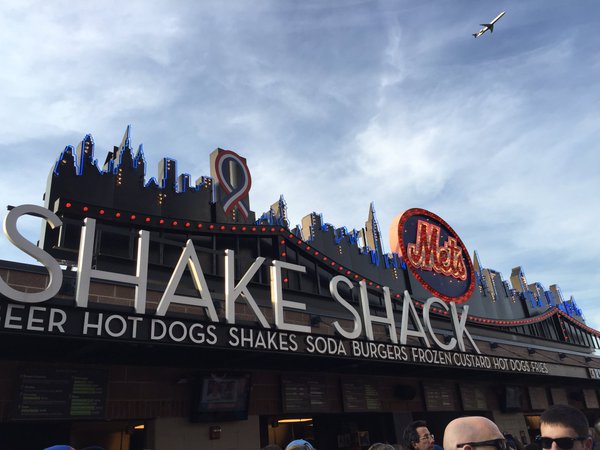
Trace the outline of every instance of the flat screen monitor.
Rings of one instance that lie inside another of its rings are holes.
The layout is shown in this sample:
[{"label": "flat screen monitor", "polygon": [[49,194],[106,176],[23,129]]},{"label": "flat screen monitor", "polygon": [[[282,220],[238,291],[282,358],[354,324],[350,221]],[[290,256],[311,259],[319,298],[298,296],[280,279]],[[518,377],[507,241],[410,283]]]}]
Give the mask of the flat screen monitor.
[{"label": "flat screen monitor", "polygon": [[522,409],[523,394],[521,386],[505,386],[504,393],[501,403],[501,409],[505,412],[510,412],[521,411]]},{"label": "flat screen monitor", "polygon": [[246,420],[248,416],[248,406],[251,381],[250,374],[234,372],[226,373],[215,373],[204,373],[195,379],[193,390],[191,421],[195,422],[218,421],[231,421]]}]

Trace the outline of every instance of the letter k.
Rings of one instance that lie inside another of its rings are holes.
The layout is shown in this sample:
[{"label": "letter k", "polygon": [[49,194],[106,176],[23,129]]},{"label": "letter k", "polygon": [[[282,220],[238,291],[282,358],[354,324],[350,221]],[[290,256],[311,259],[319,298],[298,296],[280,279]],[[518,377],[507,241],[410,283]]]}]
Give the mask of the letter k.
[{"label": "letter k", "polygon": [[466,321],[468,316],[468,312],[469,306],[465,305],[459,319],[456,304],[453,302],[450,303],[452,321],[459,348],[462,352],[466,351],[464,341],[463,334],[467,337],[474,349],[479,355],[482,352],[479,350],[472,337],[466,328]]}]

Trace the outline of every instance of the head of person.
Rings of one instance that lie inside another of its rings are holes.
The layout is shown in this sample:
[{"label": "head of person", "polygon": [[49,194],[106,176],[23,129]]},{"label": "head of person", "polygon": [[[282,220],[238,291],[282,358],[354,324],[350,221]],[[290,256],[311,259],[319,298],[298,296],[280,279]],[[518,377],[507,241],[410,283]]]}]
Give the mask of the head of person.
[{"label": "head of person", "polygon": [[404,429],[403,436],[403,445],[406,450],[433,450],[435,441],[434,436],[429,430],[425,421],[418,420],[411,423]]},{"label": "head of person", "polygon": [[536,442],[542,449],[563,450],[592,450],[592,439],[589,433],[589,425],[585,414],[578,409],[567,405],[553,405],[543,412],[540,418],[540,430],[541,434],[536,438]]},{"label": "head of person", "polygon": [[392,445],[383,443],[375,443],[370,446],[368,450],[395,450],[395,449]]},{"label": "head of person", "polygon": [[485,417],[479,416],[471,416],[467,417],[463,417],[452,420],[446,427],[444,434],[443,446],[444,450],[455,450],[459,449],[464,450],[506,450],[506,441],[504,436],[495,423]]},{"label": "head of person", "polygon": [[285,450],[316,450],[312,445],[311,443],[303,439],[299,439],[292,441],[286,446]]}]

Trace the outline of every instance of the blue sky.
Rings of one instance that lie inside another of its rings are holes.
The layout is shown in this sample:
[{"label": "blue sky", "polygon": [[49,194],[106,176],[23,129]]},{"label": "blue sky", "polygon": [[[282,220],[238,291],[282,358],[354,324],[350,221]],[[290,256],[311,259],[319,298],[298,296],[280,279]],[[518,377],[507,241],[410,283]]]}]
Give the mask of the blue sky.
[{"label": "blue sky", "polygon": [[[558,284],[567,298],[573,294],[590,326],[600,329],[600,304],[598,300],[600,242],[595,229],[600,221],[599,128],[600,3],[591,0],[485,1],[466,0],[430,1],[287,1],[172,1],[104,1],[3,1],[0,5],[0,150],[3,157],[0,181],[0,205],[41,204],[47,175],[65,145],[75,145],[89,132],[95,137],[97,157],[102,160],[130,123],[135,147],[143,143],[148,165],[147,179],[157,174],[158,159],[168,156],[178,160],[179,170],[197,177],[210,174],[209,153],[217,147],[231,149],[246,157],[253,176],[250,207],[260,214],[283,193],[293,226],[312,210],[324,214],[324,220],[337,226],[362,227],[373,201],[384,236],[394,216],[412,207],[426,208],[444,218],[458,233],[470,251],[477,250],[484,265],[509,276],[512,268],[521,264],[530,283]],[[507,11],[494,30],[475,40],[471,34],[502,11]],[[2,237],[0,259],[28,261]],[[39,224],[34,219],[22,225],[35,240]]]}]

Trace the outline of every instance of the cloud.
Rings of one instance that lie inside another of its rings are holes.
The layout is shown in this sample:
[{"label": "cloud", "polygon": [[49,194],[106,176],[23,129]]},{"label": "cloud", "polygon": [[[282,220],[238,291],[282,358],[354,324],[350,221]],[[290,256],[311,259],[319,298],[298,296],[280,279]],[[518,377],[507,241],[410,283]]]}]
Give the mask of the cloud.
[{"label": "cloud", "polygon": [[[4,11],[0,25],[0,38],[3,43],[0,54],[9,70],[3,71],[0,91],[4,99],[3,115],[5,119],[16,110],[26,119],[16,125],[14,120],[0,120],[1,143],[14,143],[24,136],[37,137],[84,129],[92,123],[108,119],[118,110],[142,110],[163,107],[169,104],[167,93],[174,80],[168,77],[170,47],[183,36],[178,33],[177,21],[166,9],[162,10],[157,4],[151,13],[141,3],[118,4],[111,12],[109,6],[91,3],[72,5],[21,4]],[[154,26],[160,26],[161,34],[153,33]]]},{"label": "cloud", "polygon": [[[545,286],[556,282],[583,302],[587,318],[594,321],[592,287],[597,280],[593,268],[600,243],[588,236],[600,215],[596,194],[600,189],[597,117],[595,106],[600,99],[596,79],[600,63],[593,2],[583,1],[576,6],[536,1],[512,5],[494,32],[476,40],[469,36],[482,21],[509,7],[466,2],[347,1],[338,3],[261,1],[249,8],[245,1],[207,2],[56,2],[4,2],[0,7],[0,57],[5,68],[0,75],[0,150],[6,158],[0,185],[5,204],[40,203],[47,173],[65,145],[76,145],[87,132],[94,134],[98,159],[120,141],[124,128],[132,123],[134,146],[144,142],[148,166],[147,178],[156,175],[157,162],[163,155],[177,158],[180,170],[196,177],[209,174],[208,155],[215,147],[231,148],[246,157],[253,173],[252,208],[261,213],[283,193],[294,225],[311,211],[322,212],[325,220],[339,226],[362,227],[370,204],[374,200],[383,233],[395,215],[411,207],[425,207],[447,219],[471,249],[478,249],[485,264],[506,274],[518,264]],[[35,234],[37,225],[26,225]]]}]

